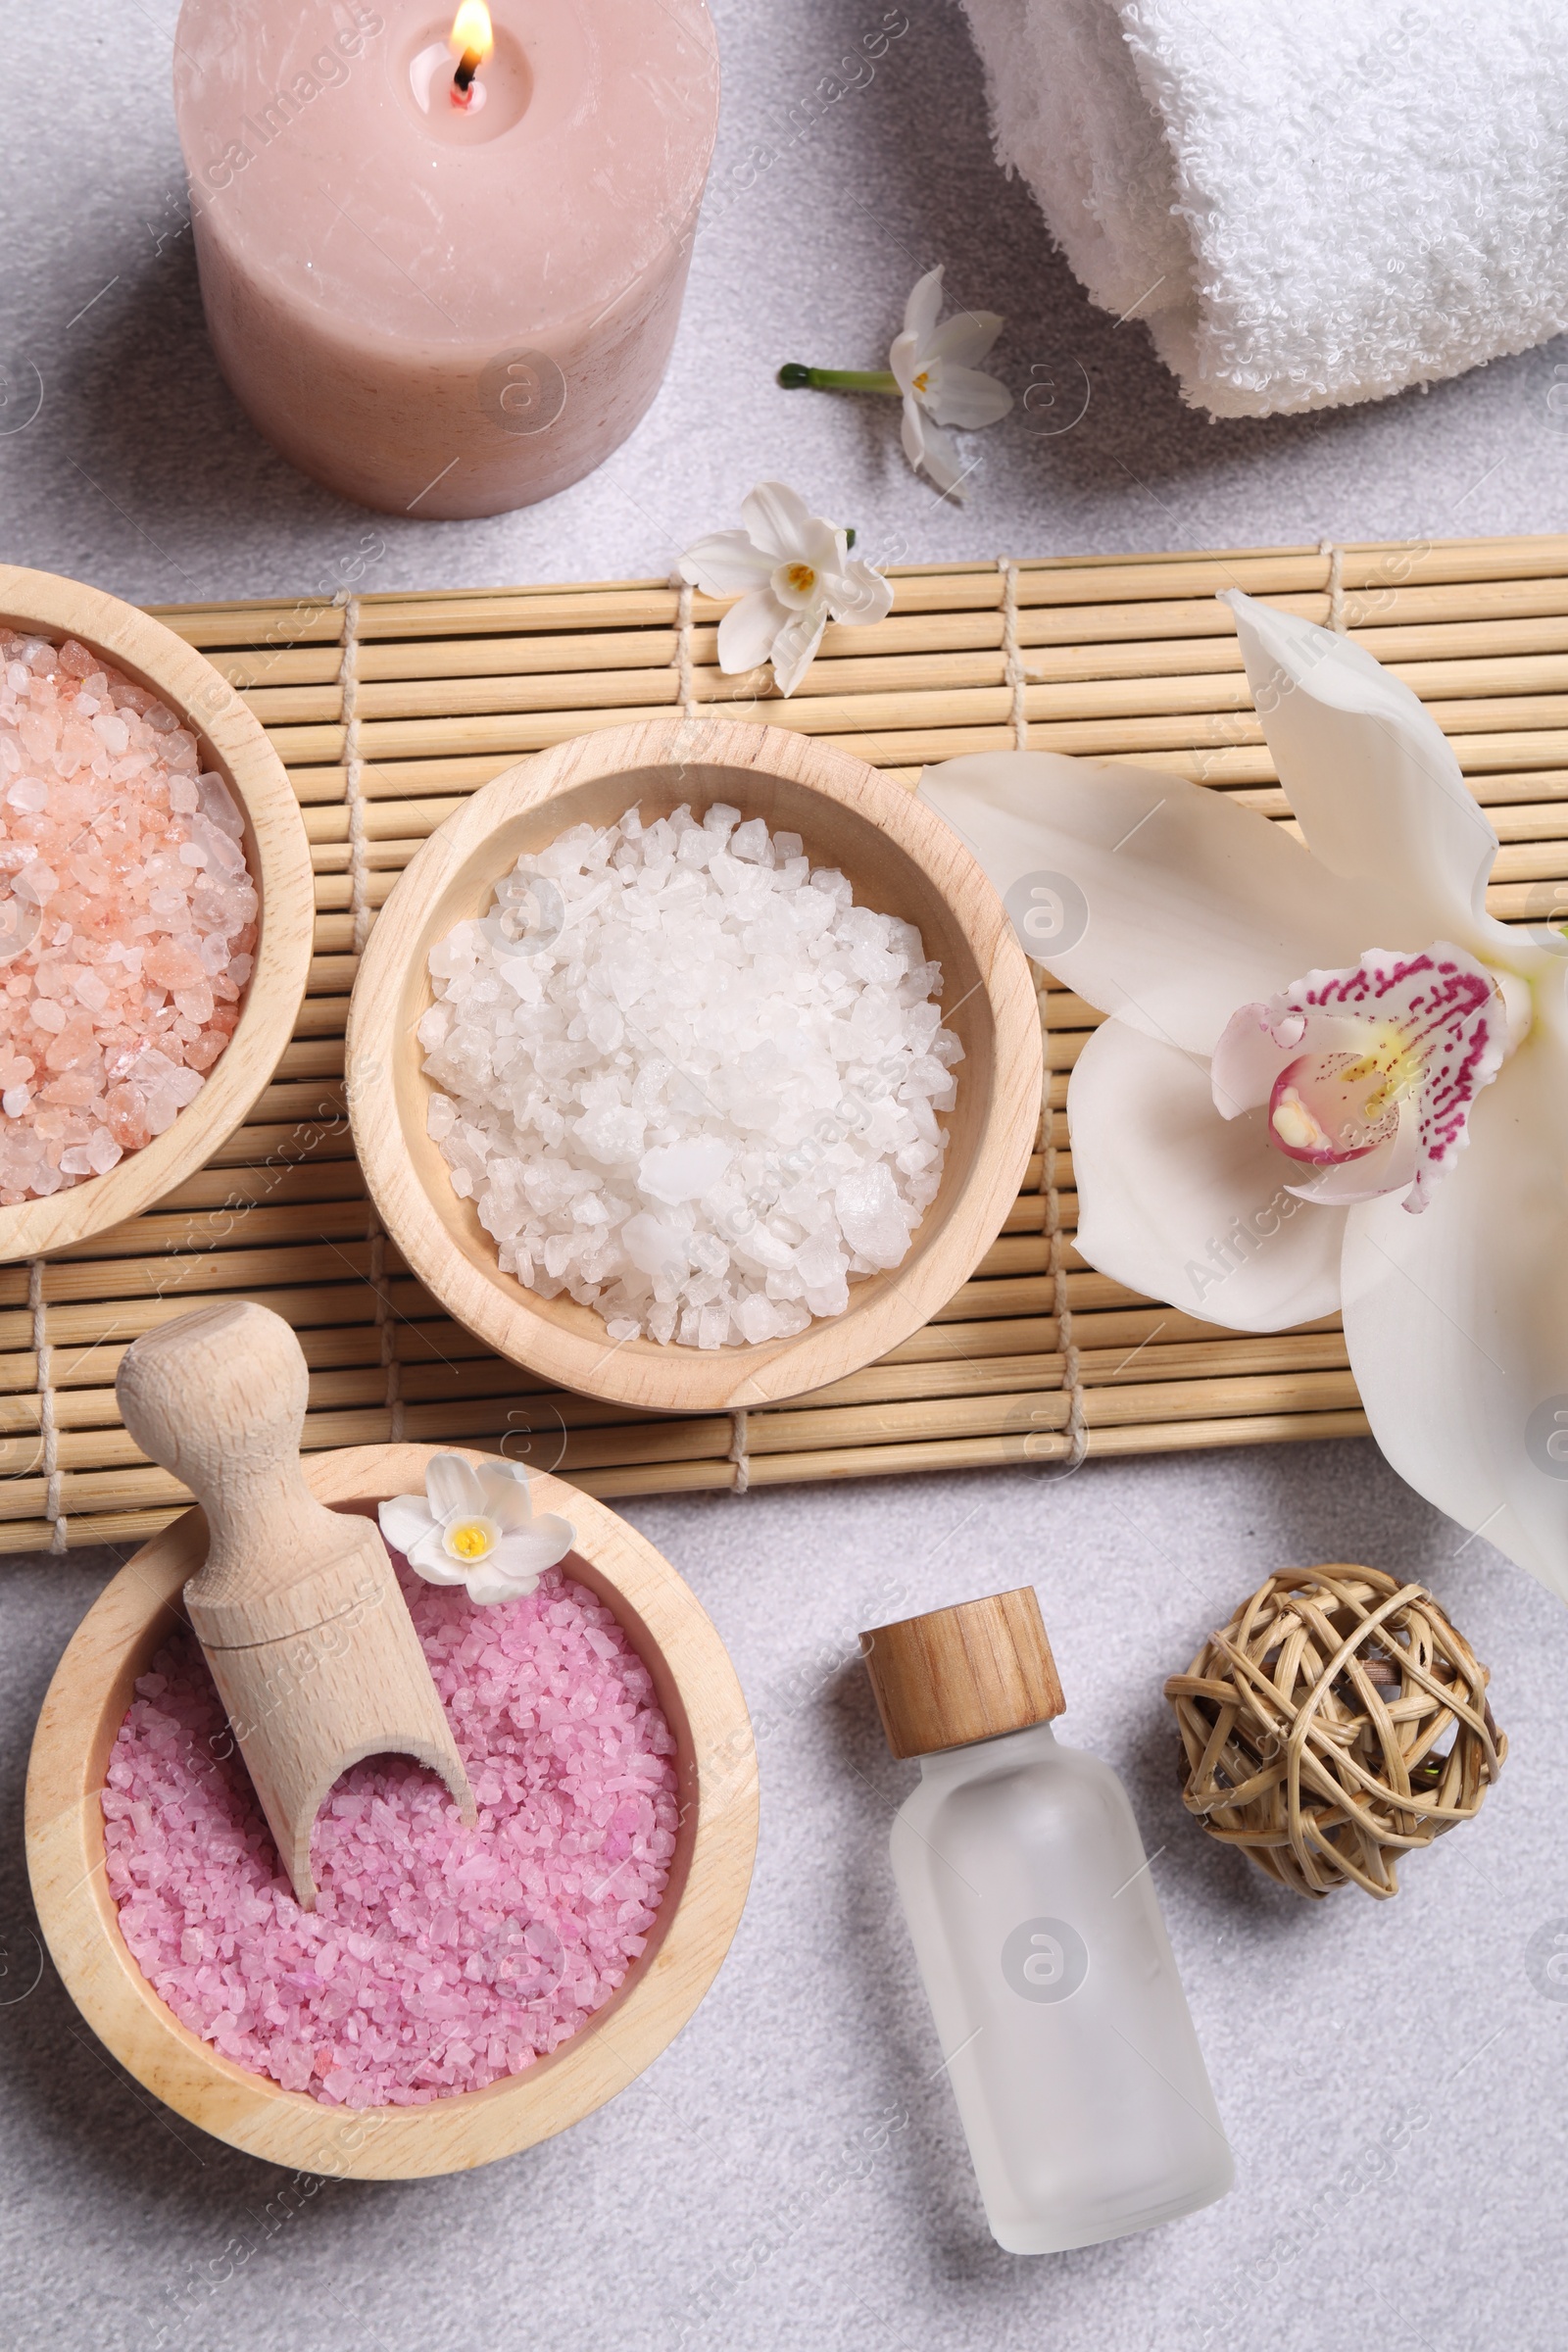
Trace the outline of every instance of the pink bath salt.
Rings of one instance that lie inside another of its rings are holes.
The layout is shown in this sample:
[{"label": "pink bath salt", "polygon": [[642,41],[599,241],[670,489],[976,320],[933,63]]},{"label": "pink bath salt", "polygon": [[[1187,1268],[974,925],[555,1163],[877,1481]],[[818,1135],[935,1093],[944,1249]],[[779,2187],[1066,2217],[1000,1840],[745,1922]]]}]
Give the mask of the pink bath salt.
[{"label": "pink bath salt", "polygon": [[311,1847],[318,1906],[310,1914],[297,1906],[198,1645],[188,1633],[170,1641],[141,1679],[111,1754],[103,1795],[107,1873],[124,1941],[150,1984],[184,2024],[240,2066],[329,2105],[421,2104],[518,2073],[568,2038],[614,1992],[645,1946],[666,1884],[678,1822],[673,1740],[645,1667],[609,1608],[555,1568],[525,1599],[478,1609],[462,1589],[429,1587],[392,1556],[476,1797],[478,1825],[466,1830],[445,1786],[407,1757],[369,1758],[338,1780],[317,1819]]},{"label": "pink bath salt", "polygon": [[166,1130],[200,1090],[235,1030],[258,936],[259,899],[243,854],[243,817],[220,775],[201,772],[197,739],[169,709],[74,639],[60,645],[0,629],[0,1205],[50,1195],[104,1173]]}]

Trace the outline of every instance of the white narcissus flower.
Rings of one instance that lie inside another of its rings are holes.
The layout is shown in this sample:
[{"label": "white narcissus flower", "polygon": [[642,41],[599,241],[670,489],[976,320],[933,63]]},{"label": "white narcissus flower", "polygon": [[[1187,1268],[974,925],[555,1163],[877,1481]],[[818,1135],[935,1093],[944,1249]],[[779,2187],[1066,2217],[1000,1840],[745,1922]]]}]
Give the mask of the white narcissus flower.
[{"label": "white narcissus flower", "polygon": [[744,528],[711,534],[690,546],[680,561],[681,575],[710,597],[739,597],[721,620],[718,633],[719,665],[727,673],[746,671],[771,660],[779,692],[788,697],[800,683],[814,657],[829,618],[858,626],[882,620],[892,608],[893,592],[887,580],[868,564],[849,558],[847,532],[812,514],[800,495],[780,481],[760,483],[741,504]]},{"label": "white narcissus flower", "polygon": [[776,379],[781,388],[896,395],[903,401],[903,447],[911,466],[927,471],[943,493],[961,500],[961,481],[967,471],[945,425],[976,430],[999,421],[1014,405],[1005,385],[973,365],[989,353],[1005,321],[991,312],[961,312],[939,325],[944,270],[939,264],[917,282],[906,302],[904,328],[891,346],[888,371],[824,368],[792,362],[779,368]]},{"label": "white narcissus flower", "polygon": [[939,265],[919,280],[907,299],[904,329],[890,347],[890,368],[903,397],[903,445],[906,458],[917,470],[923,467],[943,492],[958,498],[965,468],[946,425],[973,430],[996,423],[1012,409],[1012,395],[1000,380],[978,369],[974,364],[989,353],[1004,323],[999,314],[959,312],[938,326],[944,269]]},{"label": "white narcissus flower", "polygon": [[388,1544],[405,1554],[416,1573],[432,1585],[465,1585],[472,1601],[482,1606],[511,1601],[533,1592],[542,1573],[564,1557],[576,1541],[572,1524],[555,1513],[534,1514],[523,1468],[499,1458],[475,1464],[457,1454],[437,1454],[428,1462],[425,1495],[404,1494],[382,1501],[378,1507],[379,1526]]},{"label": "white narcissus flower", "polygon": [[1214,791],[1146,767],[1095,766],[1050,754],[974,755],[926,771],[920,795],[955,825],[1038,936],[1030,951],[1108,1019],[1088,1042],[1069,1082],[1068,1107],[1084,1257],[1132,1289],[1237,1331],[1271,1332],[1342,1309],[1350,1362],[1374,1435],[1394,1467],[1427,1497],[1568,1598],[1568,958],[1558,935],[1508,929],[1485,912],[1496,840],[1441,730],[1410,691],[1350,640],[1231,593],[1247,672],[1270,752],[1305,842]]}]

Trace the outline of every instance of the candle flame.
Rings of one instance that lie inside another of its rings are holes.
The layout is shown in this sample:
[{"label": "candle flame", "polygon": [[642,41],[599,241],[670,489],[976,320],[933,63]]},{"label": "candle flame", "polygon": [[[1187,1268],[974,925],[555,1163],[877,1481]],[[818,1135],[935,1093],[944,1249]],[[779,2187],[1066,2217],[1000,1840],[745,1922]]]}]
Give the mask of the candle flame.
[{"label": "candle flame", "polygon": [[471,58],[476,66],[486,62],[495,47],[490,14],[483,0],[460,0],[449,37],[449,47],[466,60]]}]

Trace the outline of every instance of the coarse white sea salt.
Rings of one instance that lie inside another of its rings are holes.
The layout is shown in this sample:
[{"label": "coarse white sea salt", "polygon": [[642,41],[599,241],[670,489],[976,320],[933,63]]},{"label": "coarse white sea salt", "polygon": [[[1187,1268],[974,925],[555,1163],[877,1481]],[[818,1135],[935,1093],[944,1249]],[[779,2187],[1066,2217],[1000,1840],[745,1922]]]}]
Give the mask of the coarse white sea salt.
[{"label": "coarse white sea salt", "polygon": [[107,1171],[174,1123],[228,1045],[252,969],[260,903],[245,861],[242,816],[220,775],[202,772],[197,741],[169,709],[74,639],[61,644],[0,631],[0,1205],[50,1195]]},{"label": "coarse white sea salt", "polygon": [[645,827],[636,808],[607,828],[578,827],[515,865],[485,916],[459,924],[428,956],[436,1000],[418,1026],[433,1093],[427,1119],[461,1197],[472,1198],[506,1270],[534,1292],[596,1306],[614,1341],[640,1336],[708,1348],[784,1338],[849,1306],[851,1282],[901,1263],[940,1184],[961,1043],[941,1025],[940,975],[913,924],[856,906],[844,875],[811,867],[801,839],[717,803],[698,821],[686,806]]}]

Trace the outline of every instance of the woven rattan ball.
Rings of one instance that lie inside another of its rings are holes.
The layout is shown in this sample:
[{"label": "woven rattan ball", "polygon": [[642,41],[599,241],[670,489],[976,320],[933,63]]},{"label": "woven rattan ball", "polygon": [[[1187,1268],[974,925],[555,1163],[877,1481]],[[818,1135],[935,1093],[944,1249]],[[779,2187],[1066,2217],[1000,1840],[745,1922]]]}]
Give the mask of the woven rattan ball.
[{"label": "woven rattan ball", "polygon": [[1397,1893],[1396,1860],[1476,1814],[1507,1752],[1485,1696],[1489,1674],[1426,1591],[1365,1566],[1338,1564],[1281,1571],[1268,1578],[1204,1645],[1189,1671],[1165,1683],[1184,1743],[1183,1801],[1213,1838],[1242,1849],[1269,1877],[1313,1898],[1351,1880],[1378,1898]]}]

